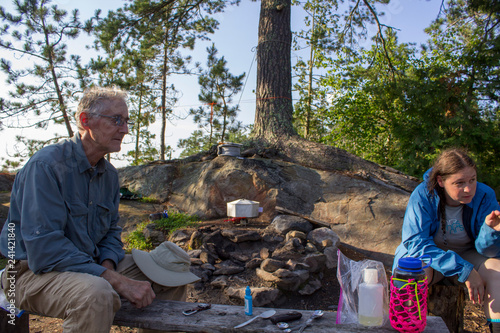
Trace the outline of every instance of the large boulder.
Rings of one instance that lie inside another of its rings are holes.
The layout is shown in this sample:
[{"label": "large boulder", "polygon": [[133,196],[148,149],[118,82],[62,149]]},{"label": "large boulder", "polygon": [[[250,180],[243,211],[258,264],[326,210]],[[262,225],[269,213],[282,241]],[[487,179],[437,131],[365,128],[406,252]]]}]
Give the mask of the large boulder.
[{"label": "large boulder", "polygon": [[152,197],[189,214],[197,215],[202,219],[214,219],[227,217],[227,203],[239,199],[248,199],[258,202],[263,211],[256,220],[270,222],[277,216],[276,206],[280,206],[301,216],[310,217],[312,221],[321,221],[327,224],[343,242],[367,251],[392,255],[399,242],[403,217],[410,193],[401,189],[397,189],[384,183],[339,172],[319,170],[279,160],[260,158],[247,158],[243,159],[225,156],[220,156],[210,160],[185,163],[176,162],[129,167],[120,170],[120,177],[122,185],[145,196]]},{"label": "large boulder", "polygon": [[275,230],[281,234],[284,235],[291,231],[297,231],[306,233],[310,232],[313,228],[312,224],[303,218],[297,216],[283,215],[277,215],[273,220],[269,228]]}]

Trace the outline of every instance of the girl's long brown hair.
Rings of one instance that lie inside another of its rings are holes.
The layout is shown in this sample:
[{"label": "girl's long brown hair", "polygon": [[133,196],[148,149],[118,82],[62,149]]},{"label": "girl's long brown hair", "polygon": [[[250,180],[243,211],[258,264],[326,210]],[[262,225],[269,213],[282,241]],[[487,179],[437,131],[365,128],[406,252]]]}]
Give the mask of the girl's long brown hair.
[{"label": "girl's long brown hair", "polygon": [[447,245],[446,236],[446,213],[445,215],[446,198],[444,188],[438,185],[437,177],[440,176],[444,180],[451,175],[456,173],[468,167],[476,169],[476,165],[473,159],[463,150],[456,148],[451,149],[447,149],[440,154],[435,161],[428,180],[428,189],[432,195],[437,191],[439,198],[438,212],[440,216],[441,226],[444,236],[444,241]]}]

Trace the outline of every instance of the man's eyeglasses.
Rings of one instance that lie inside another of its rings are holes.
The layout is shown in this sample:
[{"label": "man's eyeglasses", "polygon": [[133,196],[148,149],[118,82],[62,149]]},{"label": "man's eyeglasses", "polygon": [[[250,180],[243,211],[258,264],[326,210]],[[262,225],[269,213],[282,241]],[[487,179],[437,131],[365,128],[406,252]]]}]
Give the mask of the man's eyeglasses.
[{"label": "man's eyeglasses", "polygon": [[135,123],[129,120],[131,119],[126,119],[119,115],[111,116],[104,115],[100,114],[93,114],[100,117],[102,117],[109,118],[114,120],[115,125],[119,127],[123,126],[125,123],[128,127],[132,127],[134,124]]}]

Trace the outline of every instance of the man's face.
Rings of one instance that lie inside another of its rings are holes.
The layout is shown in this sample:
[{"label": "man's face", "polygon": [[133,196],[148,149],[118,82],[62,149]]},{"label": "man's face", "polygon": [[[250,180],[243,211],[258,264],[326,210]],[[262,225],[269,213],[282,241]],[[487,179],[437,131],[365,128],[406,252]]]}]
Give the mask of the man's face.
[{"label": "man's face", "polygon": [[[106,101],[106,108],[98,115],[93,115],[91,121],[91,125],[89,128],[89,134],[92,140],[92,144],[95,150],[102,152],[103,156],[112,152],[119,152],[121,148],[121,144],[124,137],[128,132],[127,122],[129,118],[127,105],[122,99],[115,99]],[[117,126],[117,119],[121,119],[118,117],[121,117],[122,124]]]},{"label": "man's face", "polygon": [[477,183],[476,174],[476,170],[471,167],[467,167],[454,174],[451,175],[445,178],[438,176],[437,179],[439,186],[443,187],[445,191],[447,205],[452,206],[457,206],[461,204],[466,204],[471,202],[475,194],[476,190]]}]

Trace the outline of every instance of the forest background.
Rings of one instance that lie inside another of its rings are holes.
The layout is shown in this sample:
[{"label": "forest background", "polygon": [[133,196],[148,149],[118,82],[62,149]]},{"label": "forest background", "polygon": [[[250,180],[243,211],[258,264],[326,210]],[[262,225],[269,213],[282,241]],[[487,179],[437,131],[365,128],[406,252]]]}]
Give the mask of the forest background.
[{"label": "forest background", "polygon": [[[399,30],[382,19],[398,9],[402,2],[385,0],[310,0],[293,2],[292,13],[301,12],[293,19],[302,20],[293,33],[293,125],[296,133],[308,140],[338,147],[368,160],[392,167],[419,178],[439,152],[448,147],[457,146],[467,148],[478,163],[480,180],[492,186],[500,198],[500,118],[498,113],[500,93],[500,3],[494,0],[464,0],[440,1],[433,21],[426,30],[428,40],[420,45],[398,42]],[[0,32],[1,68],[6,78],[8,92],[2,91],[0,101],[0,131],[15,130],[31,136],[16,135],[16,150],[1,158],[3,171],[14,171],[41,147],[73,134],[75,104],[84,89],[92,84],[121,86],[129,91],[131,121],[128,149],[112,156],[113,164],[132,165],[172,158],[175,149],[168,145],[168,129],[187,116],[199,127],[176,144],[182,158],[206,150],[220,142],[246,142],[252,138],[252,125],[241,122],[242,92],[255,89],[246,85],[255,60],[250,56],[248,73],[232,73],[227,60],[208,39],[215,33],[220,23],[239,1],[205,0],[158,1],[146,0],[119,1],[117,8],[81,19],[77,11],[67,12],[56,6],[62,1],[30,0],[13,2],[8,6],[0,5],[1,28]],[[180,76],[197,77],[198,87],[191,86],[186,90],[199,92],[191,107],[178,108],[179,102],[189,92],[180,90],[175,84]],[[198,44],[207,43],[204,62],[193,61],[193,53]],[[33,134],[43,129],[45,135]]]}]

